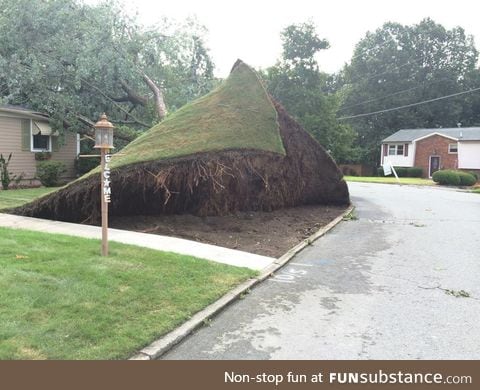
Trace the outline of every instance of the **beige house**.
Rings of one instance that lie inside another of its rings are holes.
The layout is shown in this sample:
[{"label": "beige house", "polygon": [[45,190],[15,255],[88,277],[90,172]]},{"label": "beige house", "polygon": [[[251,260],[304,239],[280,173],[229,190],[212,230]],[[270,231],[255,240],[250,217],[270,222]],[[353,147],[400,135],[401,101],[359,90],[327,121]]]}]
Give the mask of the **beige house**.
[{"label": "beige house", "polygon": [[63,137],[53,132],[49,124],[49,116],[14,106],[0,106],[0,151],[6,159],[11,152],[12,158],[9,167],[9,171],[16,175],[22,175],[22,184],[38,184],[36,177],[36,168],[40,155],[44,156],[45,152],[49,152],[51,160],[62,161],[67,168],[62,177],[66,180],[75,178],[75,161],[79,153],[79,136],[75,134],[66,132]]}]

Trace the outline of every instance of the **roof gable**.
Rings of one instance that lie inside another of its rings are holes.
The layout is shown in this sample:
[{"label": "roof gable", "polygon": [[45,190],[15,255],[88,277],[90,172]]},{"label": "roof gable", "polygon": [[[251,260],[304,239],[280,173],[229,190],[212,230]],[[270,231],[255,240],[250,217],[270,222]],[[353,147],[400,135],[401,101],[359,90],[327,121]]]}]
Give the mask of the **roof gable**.
[{"label": "roof gable", "polygon": [[458,138],[457,138],[443,134],[439,132],[433,132],[435,133],[428,134],[414,140],[415,142],[429,138],[434,136],[438,136],[446,138],[454,141],[458,141]]}]

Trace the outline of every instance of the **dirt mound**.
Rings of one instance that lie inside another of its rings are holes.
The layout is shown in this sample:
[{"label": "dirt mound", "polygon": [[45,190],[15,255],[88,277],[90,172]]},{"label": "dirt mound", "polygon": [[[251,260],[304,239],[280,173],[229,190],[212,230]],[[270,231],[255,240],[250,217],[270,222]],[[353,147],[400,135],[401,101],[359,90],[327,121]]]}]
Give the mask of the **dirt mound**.
[{"label": "dirt mound", "polygon": [[[148,161],[125,165],[112,169],[112,201],[109,214],[116,216],[175,214],[189,213],[202,216],[209,215],[223,215],[238,211],[269,211],[285,207],[314,204],[328,204],[341,205],[349,203],[348,189],[336,164],[324,149],[294,120],[288,115],[282,106],[272,100],[277,116],[278,129],[285,153],[249,148],[238,148],[194,153],[186,156]],[[89,176],[34,202],[13,211],[17,214],[66,221],[96,223],[100,217],[100,180],[98,173]],[[128,154],[128,149],[123,153]]]}]

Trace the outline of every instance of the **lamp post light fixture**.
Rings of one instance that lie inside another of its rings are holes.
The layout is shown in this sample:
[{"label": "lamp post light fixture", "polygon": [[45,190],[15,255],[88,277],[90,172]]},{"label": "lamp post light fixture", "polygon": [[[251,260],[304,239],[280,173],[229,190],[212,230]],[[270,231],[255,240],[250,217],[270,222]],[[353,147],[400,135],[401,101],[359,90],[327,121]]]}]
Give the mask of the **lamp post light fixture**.
[{"label": "lamp post light fixture", "polygon": [[110,169],[109,165],[111,157],[109,152],[113,147],[113,130],[114,126],[109,122],[105,113],[103,113],[98,121],[94,126],[95,130],[95,143],[94,148],[100,149],[101,155],[101,205],[102,227],[102,247],[101,252],[102,256],[108,256],[108,205],[111,201],[110,174]]}]

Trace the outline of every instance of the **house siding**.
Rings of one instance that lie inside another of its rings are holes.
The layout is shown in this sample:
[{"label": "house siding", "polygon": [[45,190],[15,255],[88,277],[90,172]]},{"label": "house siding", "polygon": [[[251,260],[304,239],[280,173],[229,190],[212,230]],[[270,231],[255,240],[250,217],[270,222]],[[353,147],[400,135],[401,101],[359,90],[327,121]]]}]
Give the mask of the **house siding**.
[{"label": "house siding", "polygon": [[[6,158],[12,152],[12,158],[9,165],[9,170],[15,175],[23,175],[23,182],[31,185],[35,181],[37,161],[35,159],[35,153],[30,151],[22,150],[22,132],[21,123],[24,118],[15,116],[10,117],[1,115],[0,118],[0,152]],[[75,177],[75,160],[77,153],[76,135],[72,133],[66,133],[64,140],[64,144],[61,144],[60,149],[54,153],[52,150],[52,160],[60,161],[64,163],[66,167],[66,172],[61,176],[65,179],[70,179]]]},{"label": "house siding", "polygon": [[388,162],[392,164],[390,165],[401,167],[414,167],[415,144],[411,144],[395,142],[390,144],[396,145],[400,145],[399,144],[404,146],[404,155],[388,155],[388,144],[384,144],[384,146],[382,149],[382,165]]},{"label": "house siding", "polygon": [[0,117],[0,152],[5,158],[12,152],[12,158],[8,169],[15,175],[23,175],[23,180],[31,180],[35,177],[36,169],[36,163],[34,153],[27,151],[22,151],[22,139],[21,118]]},{"label": "house siding", "polygon": [[457,142],[449,138],[444,137],[440,135],[432,135],[432,136],[416,141],[415,156],[415,166],[423,168],[423,177],[429,177],[430,156],[440,156],[440,169],[457,169],[458,165],[458,154],[448,154],[448,144]]},{"label": "house siding", "polygon": [[75,159],[77,156],[77,139],[76,134],[69,132],[65,134],[63,144],[61,139],[60,142],[60,149],[56,152],[52,151],[52,160],[64,162],[66,168],[66,172],[61,176],[70,179],[75,177],[76,173],[75,168]]}]

